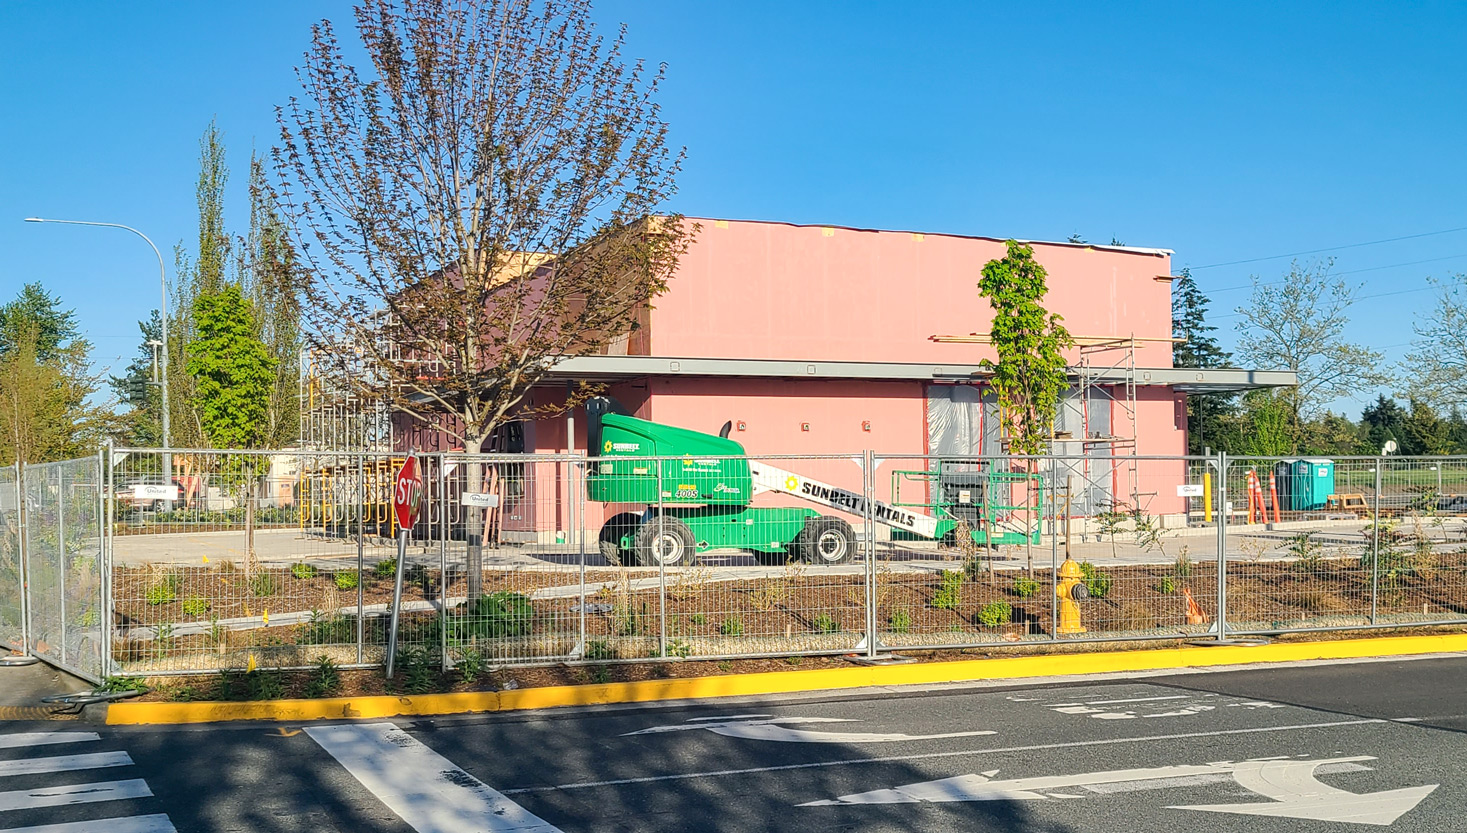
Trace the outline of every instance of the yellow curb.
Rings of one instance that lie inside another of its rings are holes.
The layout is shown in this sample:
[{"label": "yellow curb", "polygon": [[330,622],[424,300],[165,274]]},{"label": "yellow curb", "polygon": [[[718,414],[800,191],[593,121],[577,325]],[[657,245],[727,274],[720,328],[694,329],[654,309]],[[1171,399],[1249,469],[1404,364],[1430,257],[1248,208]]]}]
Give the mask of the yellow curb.
[{"label": "yellow curb", "polygon": [[509,711],[574,706],[758,695],[882,686],[895,686],[1204,667],[1307,660],[1402,656],[1467,651],[1467,633],[1241,646],[1187,647],[1151,650],[1033,656],[764,673],[521,689],[508,691],[246,702],[144,703],[112,703],[107,710],[108,725],[175,724],[244,720],[299,721],[352,718],[364,719]]}]

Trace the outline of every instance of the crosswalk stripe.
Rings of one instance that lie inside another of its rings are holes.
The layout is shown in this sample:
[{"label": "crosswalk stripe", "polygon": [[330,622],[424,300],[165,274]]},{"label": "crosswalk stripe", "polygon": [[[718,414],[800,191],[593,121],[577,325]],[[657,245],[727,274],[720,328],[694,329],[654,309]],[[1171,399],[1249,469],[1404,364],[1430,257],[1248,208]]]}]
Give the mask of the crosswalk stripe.
[{"label": "crosswalk stripe", "polygon": [[0,792],[0,811],[20,810],[98,802],[149,797],[153,794],[143,779],[131,779],[127,780],[86,784],[46,787],[27,790]]},{"label": "crosswalk stripe", "polygon": [[500,833],[561,833],[560,829],[544,821],[390,723],[312,727],[304,730],[357,780],[418,833],[460,833],[467,830]]},{"label": "crosswalk stripe", "polygon": [[126,752],[107,752],[9,761],[0,761],[0,777],[9,776],[38,774],[132,765],[133,761]]},{"label": "crosswalk stripe", "polygon": [[177,833],[167,814],[150,815],[110,819],[52,824],[20,828],[6,829],[3,833],[96,833],[101,830],[110,833]]},{"label": "crosswalk stripe", "polygon": [[0,734],[0,749],[4,749],[77,742],[95,741],[101,739],[97,733],[89,732],[31,732],[26,733]]}]

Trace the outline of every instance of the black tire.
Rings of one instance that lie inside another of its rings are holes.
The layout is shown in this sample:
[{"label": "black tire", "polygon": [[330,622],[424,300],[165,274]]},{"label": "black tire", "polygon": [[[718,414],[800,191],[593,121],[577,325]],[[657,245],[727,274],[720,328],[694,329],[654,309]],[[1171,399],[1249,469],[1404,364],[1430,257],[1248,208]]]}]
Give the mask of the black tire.
[{"label": "black tire", "polygon": [[601,529],[598,538],[598,544],[601,555],[613,566],[631,565],[633,550],[620,547],[620,541],[622,537],[633,533],[641,523],[641,514],[624,511],[607,520]]},{"label": "black tire", "polygon": [[808,520],[796,539],[798,551],[802,559],[817,565],[830,565],[843,563],[851,559],[856,549],[854,530],[846,521],[834,516],[822,516]]},{"label": "black tire", "polygon": [[690,562],[696,550],[696,541],[691,531],[683,521],[672,515],[659,515],[644,523],[636,532],[635,548],[638,565],[653,567],[661,565],[670,567]]}]

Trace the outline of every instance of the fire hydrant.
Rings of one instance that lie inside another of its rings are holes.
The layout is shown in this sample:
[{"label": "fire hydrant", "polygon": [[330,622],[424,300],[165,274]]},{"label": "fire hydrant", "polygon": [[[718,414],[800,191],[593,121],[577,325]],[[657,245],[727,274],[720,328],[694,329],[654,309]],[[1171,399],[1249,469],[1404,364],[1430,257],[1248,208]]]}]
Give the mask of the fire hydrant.
[{"label": "fire hydrant", "polygon": [[1057,635],[1066,635],[1084,633],[1088,630],[1082,626],[1078,601],[1088,598],[1089,593],[1080,566],[1067,557],[1059,569],[1058,575],[1060,579],[1055,591],[1058,605],[1058,622]]}]

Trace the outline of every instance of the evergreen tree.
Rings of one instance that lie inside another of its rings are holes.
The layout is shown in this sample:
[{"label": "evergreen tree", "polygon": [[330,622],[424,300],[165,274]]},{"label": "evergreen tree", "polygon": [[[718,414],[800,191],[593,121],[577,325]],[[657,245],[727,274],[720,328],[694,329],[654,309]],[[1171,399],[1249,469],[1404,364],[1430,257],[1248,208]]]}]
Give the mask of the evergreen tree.
[{"label": "evergreen tree", "polygon": [[60,299],[47,293],[40,282],[24,284],[16,298],[0,307],[0,358],[21,346],[22,341],[30,341],[39,362],[55,361],[72,345],[85,343],[80,341],[80,332],[76,324],[74,311],[61,309]]},{"label": "evergreen tree", "polygon": [[1367,453],[1375,454],[1380,452],[1388,441],[1395,441],[1402,453],[1406,453],[1402,441],[1407,414],[1393,398],[1382,395],[1378,396],[1377,401],[1363,409],[1362,415]]},{"label": "evergreen tree", "polygon": [[1409,403],[1409,413],[1402,426],[1402,453],[1410,455],[1435,455],[1450,454],[1452,449],[1451,426],[1439,417],[1435,411],[1427,402],[1411,399]]},{"label": "evergreen tree", "polygon": [[118,438],[125,444],[142,447],[158,447],[162,442],[161,419],[161,392],[159,384],[157,363],[162,359],[153,345],[159,342],[161,337],[161,323],[158,311],[154,310],[149,320],[137,322],[142,336],[136,356],[125,367],[122,376],[109,376],[109,383],[118,399],[128,410],[122,415]]},{"label": "evergreen tree", "polygon": [[[1197,286],[1188,269],[1183,269],[1172,285],[1172,338],[1183,340],[1173,346],[1173,366],[1187,368],[1211,368],[1228,366],[1232,355],[1221,348],[1211,334],[1216,328],[1205,323],[1209,301]],[[1194,394],[1187,397],[1189,453],[1198,454],[1209,448],[1217,449],[1222,447],[1229,417],[1236,411],[1235,396],[1231,394]]]},{"label": "evergreen tree", "polygon": [[15,300],[0,306],[0,461],[20,460],[33,463],[91,454],[110,426],[109,409],[88,403],[97,392],[100,380],[88,367],[89,343],[80,337],[73,311],[61,309],[59,299],[46,293],[40,284],[25,285]]}]

